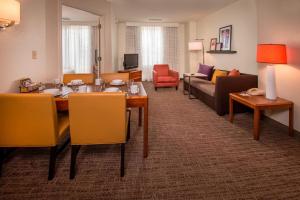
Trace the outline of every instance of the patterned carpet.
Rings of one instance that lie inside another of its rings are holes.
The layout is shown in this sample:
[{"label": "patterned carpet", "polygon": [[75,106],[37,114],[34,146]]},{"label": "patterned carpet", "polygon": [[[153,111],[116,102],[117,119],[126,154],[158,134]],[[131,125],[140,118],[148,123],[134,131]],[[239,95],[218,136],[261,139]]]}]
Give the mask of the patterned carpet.
[{"label": "patterned carpet", "polygon": [[234,124],[228,123],[227,116],[221,117],[199,100],[190,100],[182,94],[182,89],[177,91],[171,88],[159,89],[156,93],[149,82],[145,86],[150,98],[149,145],[149,158],[143,159],[142,155],[142,128],[137,127],[137,110],[133,111],[132,128],[132,138],[126,146],[125,169],[125,178],[119,178],[119,145],[84,147],[79,151],[77,176],[73,181],[68,179],[69,174],[70,152],[69,148],[58,157],[56,177],[51,181],[47,182],[48,164],[48,151],[44,149],[19,149],[5,163],[3,167],[3,175],[0,179],[0,199],[142,199],[282,199],[300,199],[300,136],[288,137],[287,129],[266,119],[262,124],[261,141],[253,141],[252,136],[252,114],[242,114],[236,115]]}]

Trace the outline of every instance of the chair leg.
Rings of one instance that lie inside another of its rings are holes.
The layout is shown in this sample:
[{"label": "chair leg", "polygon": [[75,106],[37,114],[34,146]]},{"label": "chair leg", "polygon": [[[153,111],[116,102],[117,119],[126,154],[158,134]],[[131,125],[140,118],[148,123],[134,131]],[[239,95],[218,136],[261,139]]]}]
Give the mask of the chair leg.
[{"label": "chair leg", "polygon": [[124,164],[125,150],[125,144],[123,144],[125,143],[121,144],[121,161],[120,165],[121,163],[120,170],[120,176],[123,177],[124,177]]},{"label": "chair leg", "polygon": [[176,86],[176,90],[178,90],[178,86]]},{"label": "chair leg", "polygon": [[155,87],[155,91],[157,91],[157,87]]},{"label": "chair leg", "polygon": [[71,150],[71,159],[70,174],[70,179],[74,179],[75,178],[76,170],[76,158],[78,153],[80,149],[80,145],[72,145]]},{"label": "chair leg", "polygon": [[4,159],[4,148],[0,148],[0,178],[2,175],[2,167]]},{"label": "chair leg", "polygon": [[128,121],[127,132],[127,136],[126,140],[128,141],[130,138],[131,131],[130,133],[131,128],[130,124],[131,116],[131,112],[129,109],[128,113],[129,111]]},{"label": "chair leg", "polygon": [[56,162],[57,150],[57,146],[53,146],[55,147],[51,147],[50,150],[49,168],[48,175],[48,180],[52,180],[54,178],[55,174],[55,166]]}]

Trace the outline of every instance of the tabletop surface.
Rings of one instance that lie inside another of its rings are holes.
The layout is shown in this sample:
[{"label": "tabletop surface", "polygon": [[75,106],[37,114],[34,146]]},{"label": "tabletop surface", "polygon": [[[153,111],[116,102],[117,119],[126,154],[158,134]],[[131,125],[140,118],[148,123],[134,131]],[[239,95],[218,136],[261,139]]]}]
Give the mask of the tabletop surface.
[{"label": "tabletop surface", "polygon": [[185,76],[198,77],[207,77],[207,75],[200,73],[184,73]]},{"label": "tabletop surface", "polygon": [[230,93],[230,96],[235,99],[249,104],[255,106],[273,106],[288,105],[292,105],[293,103],[293,102],[279,97],[275,100],[270,100],[266,98],[264,97],[266,96],[250,96],[252,95],[246,96],[240,94],[242,93]]},{"label": "tabletop surface", "polygon": [[[142,98],[146,98],[148,97],[146,92],[144,88],[142,83],[140,82],[135,82],[134,85],[138,85],[139,90],[137,94],[132,94],[128,89],[127,83],[121,86],[112,86],[108,84],[107,83],[105,88],[114,87],[118,87],[122,92],[126,92],[127,94],[127,99],[130,99],[135,98],[133,99]],[[86,87],[86,91],[82,92],[83,91],[78,92],[85,93],[102,92],[103,92],[104,88],[100,86],[92,85],[85,85]],[[57,100],[66,100],[68,99],[68,95],[61,95],[54,98]]]}]

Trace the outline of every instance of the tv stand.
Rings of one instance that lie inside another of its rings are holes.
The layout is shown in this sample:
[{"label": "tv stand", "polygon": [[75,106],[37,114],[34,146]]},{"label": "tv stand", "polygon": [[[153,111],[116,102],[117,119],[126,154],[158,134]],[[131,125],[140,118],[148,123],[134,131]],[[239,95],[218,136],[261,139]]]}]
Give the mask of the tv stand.
[{"label": "tv stand", "polygon": [[135,81],[136,82],[141,82],[142,80],[142,70],[134,69],[131,69],[127,70],[119,70],[118,73],[129,73],[129,79],[131,79]]}]

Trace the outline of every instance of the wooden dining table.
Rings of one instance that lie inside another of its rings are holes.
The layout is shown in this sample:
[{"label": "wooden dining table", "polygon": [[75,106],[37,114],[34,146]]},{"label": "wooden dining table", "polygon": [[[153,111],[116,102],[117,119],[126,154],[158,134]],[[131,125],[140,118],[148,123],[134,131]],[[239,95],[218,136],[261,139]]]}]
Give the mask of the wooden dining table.
[{"label": "wooden dining table", "polygon": [[[126,99],[126,103],[128,108],[139,108],[139,112],[138,125],[142,127],[142,121],[144,122],[143,125],[143,155],[145,159],[148,155],[148,96],[142,83],[143,82],[136,82],[133,84],[138,85],[139,91],[137,94],[133,94],[129,92],[128,93],[128,89],[127,85],[122,86],[118,87],[123,91],[127,92]],[[68,111],[68,97],[67,95],[65,96],[59,96],[55,98],[57,109],[59,111]],[[86,91],[87,93],[94,92],[102,92],[102,87],[93,85],[87,85]]]}]

